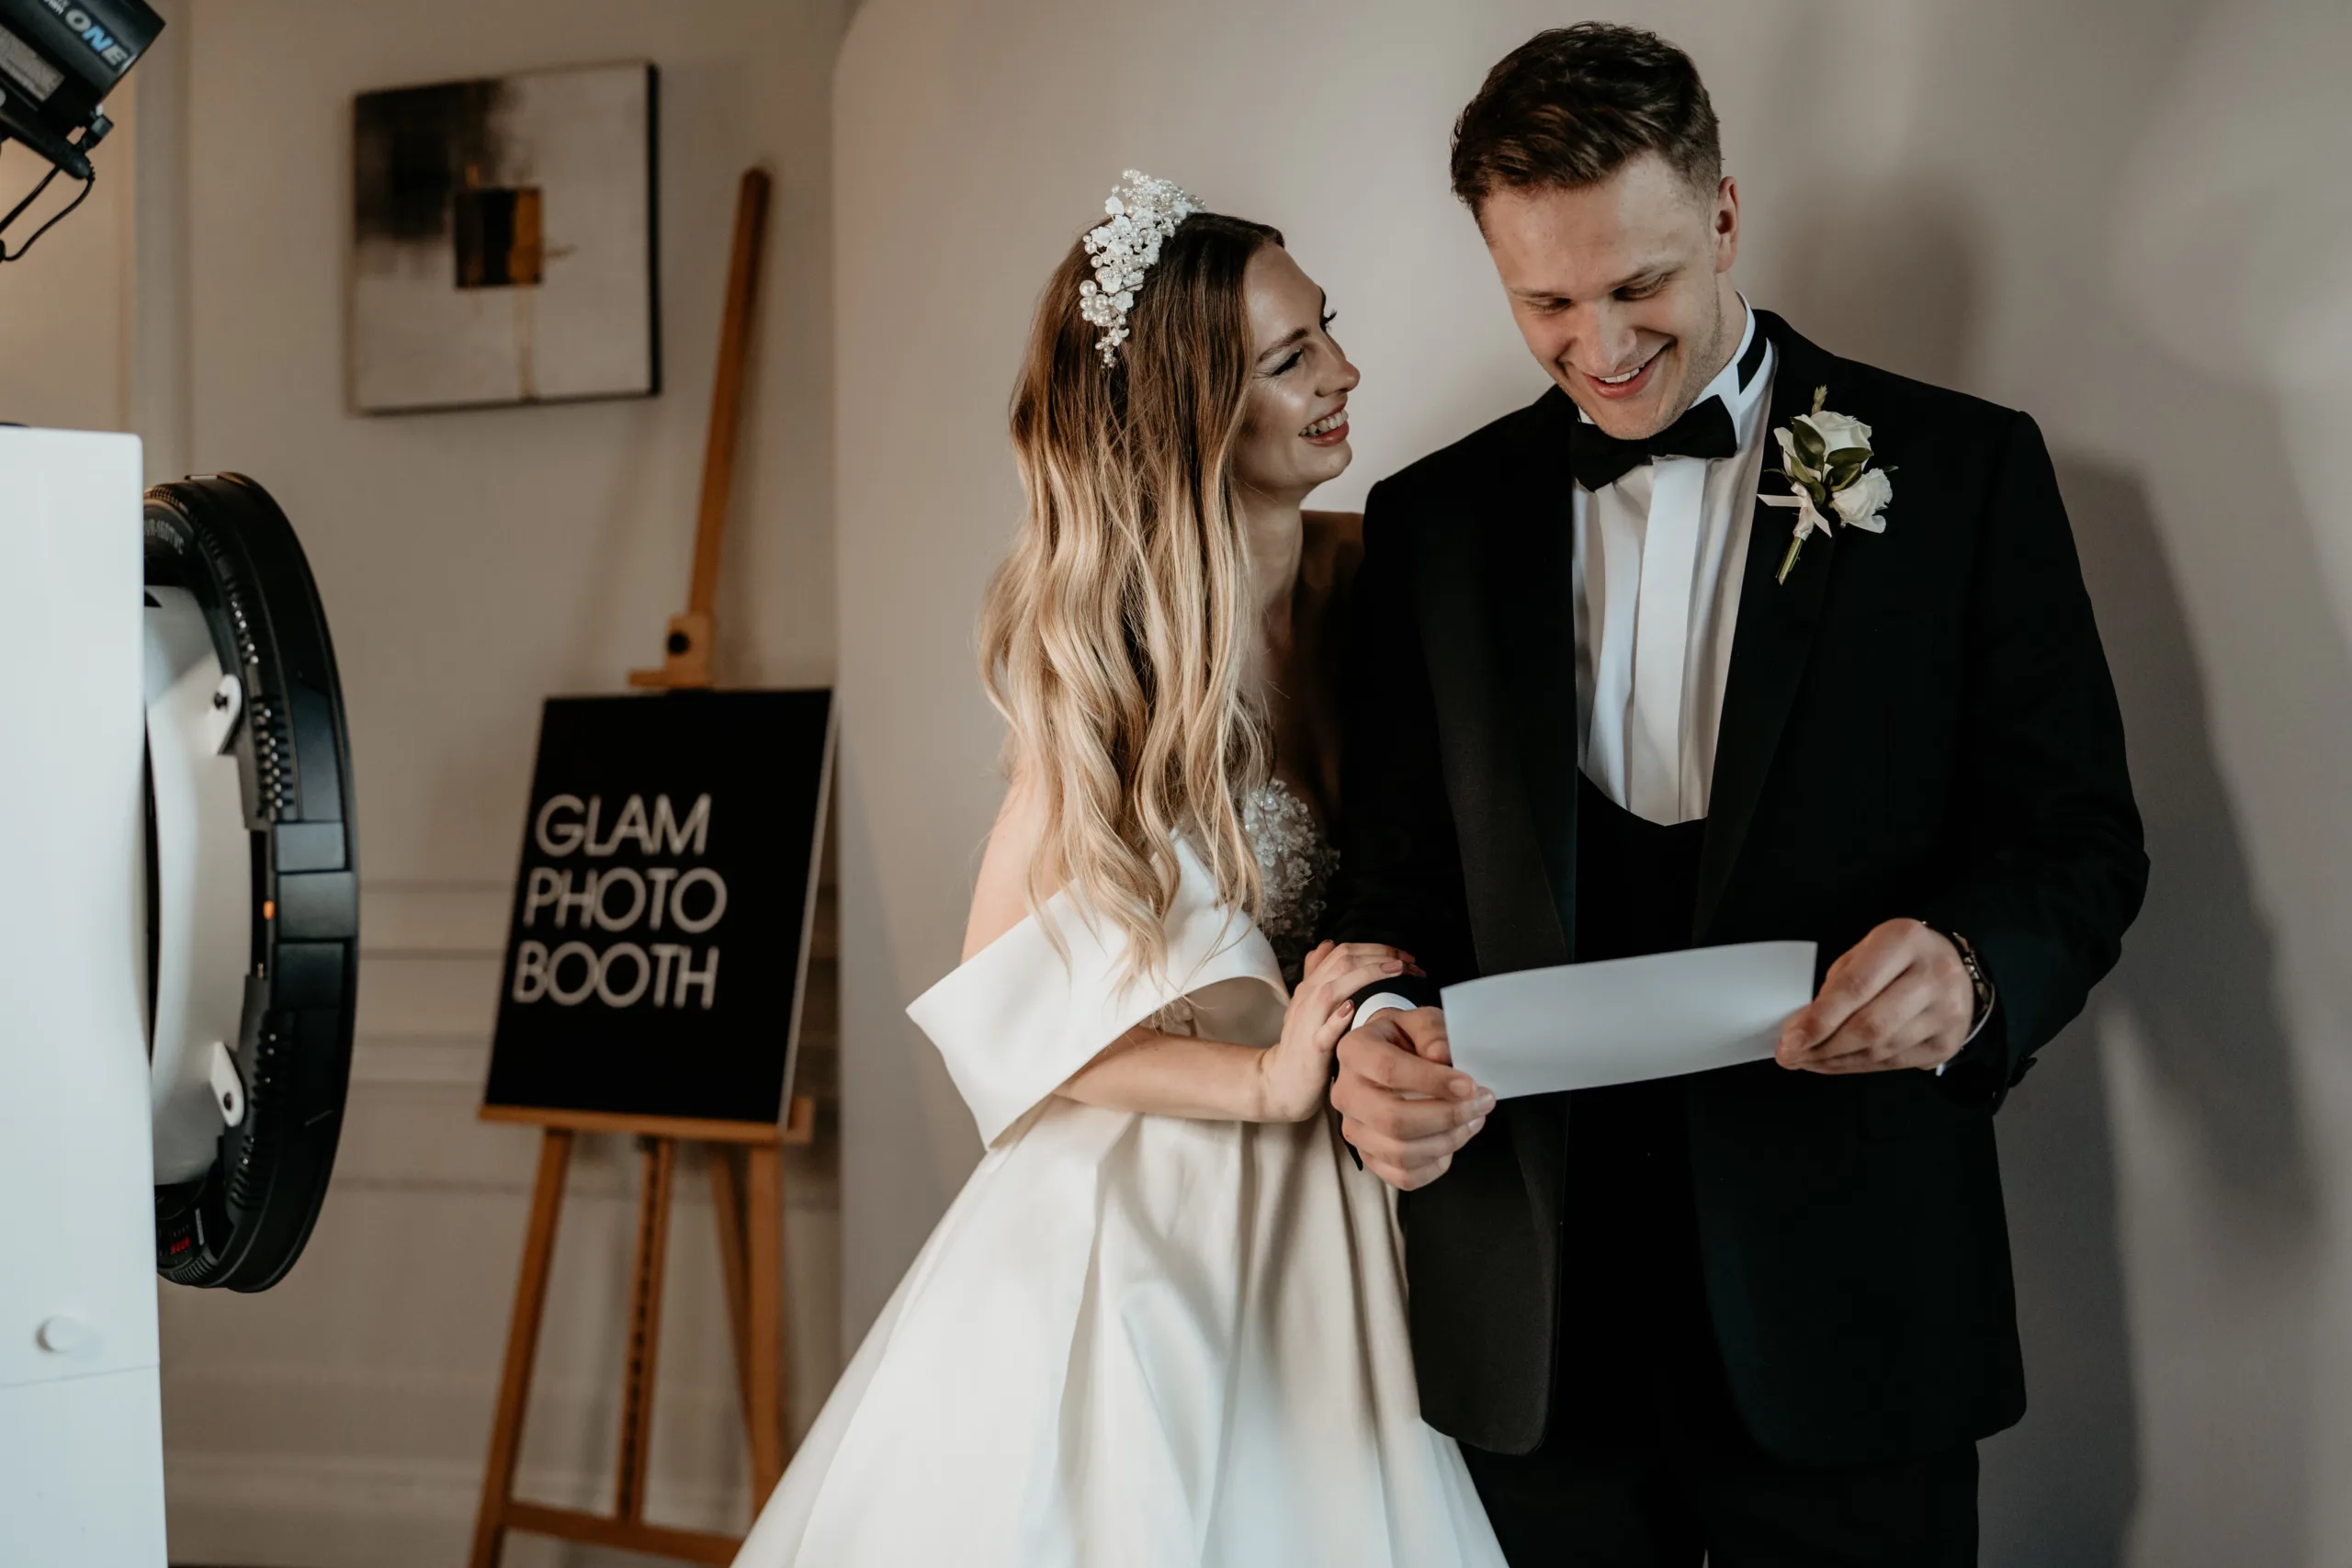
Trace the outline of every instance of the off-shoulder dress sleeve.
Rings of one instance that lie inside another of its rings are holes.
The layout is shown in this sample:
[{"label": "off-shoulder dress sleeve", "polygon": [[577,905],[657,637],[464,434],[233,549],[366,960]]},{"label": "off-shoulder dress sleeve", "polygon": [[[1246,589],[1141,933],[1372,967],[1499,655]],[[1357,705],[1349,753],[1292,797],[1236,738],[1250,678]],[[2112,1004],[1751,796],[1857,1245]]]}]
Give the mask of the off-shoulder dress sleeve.
[{"label": "off-shoulder dress sleeve", "polygon": [[[910,1003],[907,1012],[936,1045],[989,1145],[1108,1045],[1179,998],[1238,977],[1262,980],[1279,998],[1285,991],[1277,962],[1263,935],[1240,913],[1220,906],[1206,871],[1188,846],[1180,845],[1181,885],[1168,920],[1168,960],[1157,976],[1121,977],[1127,944],[1108,920],[1089,919],[1065,889]],[[1048,929],[1059,936],[1063,952],[1057,952]]]}]

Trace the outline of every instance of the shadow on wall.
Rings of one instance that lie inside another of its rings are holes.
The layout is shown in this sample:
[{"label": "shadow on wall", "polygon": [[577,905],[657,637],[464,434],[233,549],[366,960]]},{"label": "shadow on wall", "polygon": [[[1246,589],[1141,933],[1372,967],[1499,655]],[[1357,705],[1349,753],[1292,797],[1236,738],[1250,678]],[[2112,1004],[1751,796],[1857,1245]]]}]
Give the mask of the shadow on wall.
[{"label": "shadow on wall", "polygon": [[1968,213],[1960,197],[1918,182],[1890,184],[1848,200],[1792,214],[1799,237],[1777,285],[1780,310],[1798,331],[1835,354],[1940,386],[1963,387],[1965,351],[1975,327],[1980,284]]},{"label": "shadow on wall", "polygon": [[2315,1177],[2296,1107],[2289,1043],[2273,988],[2275,956],[2268,929],[2256,905],[2246,855],[2217,765],[2199,671],[2174,583],[2140,483],[2110,468],[2061,456],[2060,477],[2124,712],[2152,864],[2149,898],[2101,999],[2130,1008],[2151,1067],[2190,1116],[2201,1155],[2241,1218],[2287,1241],[2305,1230],[2316,1213]]},{"label": "shadow on wall", "polygon": [[[2109,466],[2060,454],[2059,475],[2123,712],[2152,869],[2147,900],[2117,966],[2080,1019],[2045,1053],[2052,1065],[2030,1082],[2001,1132],[2004,1164],[2041,1201],[2025,1222],[2039,1277],[2026,1347],[2043,1402],[2025,1430],[2012,1480],[2018,1531],[2000,1561],[2022,1564],[2116,1562],[2052,1549],[2089,1496],[2129,1503],[2137,1485],[2129,1469],[2112,1474],[2097,1442],[2111,1408],[2128,1420],[2132,1397],[2124,1342],[2098,1337],[2123,1314],[2113,1263],[2116,1213],[2110,1089],[2098,1039],[2105,1015],[2127,1014],[2144,1068],[2161,1089],[2246,1244],[2258,1255],[2291,1257],[2308,1247],[2316,1215],[2316,1174],[2297,1108],[2291,1049],[2275,989],[2277,963],[2271,933],[2255,898],[2244,836],[2220,774],[2200,674],[2173,576],[2142,483]],[[2215,1400],[2204,1415],[2243,1453],[2289,1457],[2306,1449],[2308,1348],[2290,1342],[2272,1348],[2283,1364],[2270,1397],[2241,1386]],[[2266,1479],[2237,1493],[2244,1562],[2300,1561],[2309,1482],[2296,1468],[2261,1465]]]}]

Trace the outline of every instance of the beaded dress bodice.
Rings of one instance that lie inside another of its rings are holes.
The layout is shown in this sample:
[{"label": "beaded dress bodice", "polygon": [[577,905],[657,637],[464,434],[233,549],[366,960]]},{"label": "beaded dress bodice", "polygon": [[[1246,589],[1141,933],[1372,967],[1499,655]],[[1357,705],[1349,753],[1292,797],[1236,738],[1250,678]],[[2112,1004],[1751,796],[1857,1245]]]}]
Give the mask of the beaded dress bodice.
[{"label": "beaded dress bodice", "polygon": [[1248,794],[1242,801],[1242,825],[1259,863],[1262,889],[1258,925],[1271,944],[1287,983],[1295,987],[1324,912],[1328,888],[1338,863],[1338,852],[1308,805],[1295,789],[1278,778],[1271,778]]}]

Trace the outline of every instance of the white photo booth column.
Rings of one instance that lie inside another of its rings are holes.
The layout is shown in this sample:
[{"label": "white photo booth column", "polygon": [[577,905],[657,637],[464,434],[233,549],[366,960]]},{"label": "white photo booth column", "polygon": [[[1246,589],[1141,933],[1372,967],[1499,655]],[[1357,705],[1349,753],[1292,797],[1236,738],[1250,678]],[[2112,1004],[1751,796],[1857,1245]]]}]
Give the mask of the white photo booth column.
[{"label": "white photo booth column", "polygon": [[140,494],[140,444],[131,436],[0,429],[0,539],[21,592],[0,626],[0,653],[13,675],[0,697],[0,1176],[11,1192],[0,1281],[0,1536],[8,1560],[104,1568],[158,1568],[165,1561],[155,1297],[149,1269],[180,1284],[267,1289],[294,1265],[318,1215],[340,1130],[356,993],[356,901],[348,748],[332,648],[311,574],[287,520],[258,485],[230,475],[182,481]]}]

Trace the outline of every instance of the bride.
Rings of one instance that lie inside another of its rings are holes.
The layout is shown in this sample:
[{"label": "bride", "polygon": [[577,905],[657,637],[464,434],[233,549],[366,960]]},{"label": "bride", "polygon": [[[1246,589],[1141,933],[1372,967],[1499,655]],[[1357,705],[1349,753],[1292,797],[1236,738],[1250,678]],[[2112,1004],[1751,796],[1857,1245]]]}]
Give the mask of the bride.
[{"label": "bride", "polygon": [[1412,967],[1410,956],[1367,945],[1307,947],[1336,858],[1327,836],[1338,762],[1327,674],[1351,539],[1301,502],[1349,464],[1347,396],[1360,378],[1329,334],[1323,298],[1268,227],[1201,210],[1175,186],[1131,173],[1047,285],[1012,405],[1012,436],[1029,502],[1019,541],[989,592],[982,626],[984,680],[1008,722],[1011,786],[981,867],[961,964],[909,1010],[938,1047],[978,1121],[988,1152],[887,1304],[739,1554],[738,1568],[813,1565],[1498,1565],[1502,1560],[1454,1444],[1419,1421],[1388,1191],[1351,1162],[1324,1110],[1331,1054],[1361,987]]}]

